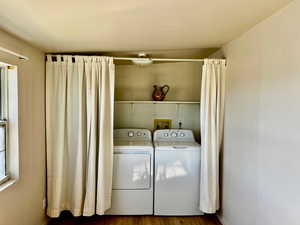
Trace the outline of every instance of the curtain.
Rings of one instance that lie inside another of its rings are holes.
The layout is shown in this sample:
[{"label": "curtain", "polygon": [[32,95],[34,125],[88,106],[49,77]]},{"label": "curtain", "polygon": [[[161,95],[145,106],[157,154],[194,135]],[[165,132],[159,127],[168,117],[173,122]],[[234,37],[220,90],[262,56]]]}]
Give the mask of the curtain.
[{"label": "curtain", "polygon": [[201,161],[200,184],[200,210],[206,213],[215,213],[219,208],[219,157],[223,134],[224,111],[225,91],[225,77],[226,69],[225,60],[207,59],[204,62],[202,74],[201,101],[200,117],[201,141]]},{"label": "curtain", "polygon": [[105,210],[109,208],[111,203],[113,154],[113,113],[114,91],[115,70],[112,58],[108,57],[84,56],[63,56],[57,55],[55,62],[53,56],[48,55],[46,66],[46,131],[47,153],[47,197],[48,201],[47,214],[51,217],[58,217],[61,211],[66,210],[71,211],[74,216],[88,216],[96,214],[104,214]]}]

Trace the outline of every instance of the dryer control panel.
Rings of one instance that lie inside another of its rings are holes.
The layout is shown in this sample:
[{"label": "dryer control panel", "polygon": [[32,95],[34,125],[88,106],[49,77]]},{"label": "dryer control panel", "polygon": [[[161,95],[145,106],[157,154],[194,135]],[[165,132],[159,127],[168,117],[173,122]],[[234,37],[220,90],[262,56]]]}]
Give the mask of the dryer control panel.
[{"label": "dryer control panel", "polygon": [[154,133],[154,141],[185,141],[190,142],[195,141],[195,139],[192,130],[176,129],[164,129],[160,130],[156,130]]},{"label": "dryer control panel", "polygon": [[114,132],[114,139],[122,140],[139,141],[145,141],[152,140],[151,131],[147,129],[115,129]]}]

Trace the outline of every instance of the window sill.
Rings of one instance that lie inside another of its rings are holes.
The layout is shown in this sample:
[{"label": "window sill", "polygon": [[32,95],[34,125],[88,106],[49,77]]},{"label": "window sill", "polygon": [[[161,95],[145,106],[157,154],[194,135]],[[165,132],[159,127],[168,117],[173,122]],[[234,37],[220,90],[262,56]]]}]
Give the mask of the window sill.
[{"label": "window sill", "polygon": [[2,184],[0,186],[0,192],[6,189],[16,183],[17,180],[15,179],[10,179],[8,180]]}]

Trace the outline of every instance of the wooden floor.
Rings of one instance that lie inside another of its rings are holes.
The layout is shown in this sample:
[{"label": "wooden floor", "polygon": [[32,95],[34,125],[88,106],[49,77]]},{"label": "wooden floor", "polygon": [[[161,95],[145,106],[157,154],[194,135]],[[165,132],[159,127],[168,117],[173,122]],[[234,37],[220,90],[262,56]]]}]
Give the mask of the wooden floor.
[{"label": "wooden floor", "polygon": [[69,214],[64,213],[60,218],[54,219],[50,221],[49,225],[222,225],[218,221],[215,216],[210,216],[204,215],[206,216],[170,217],[148,216],[104,216],[82,217],[73,217]]}]

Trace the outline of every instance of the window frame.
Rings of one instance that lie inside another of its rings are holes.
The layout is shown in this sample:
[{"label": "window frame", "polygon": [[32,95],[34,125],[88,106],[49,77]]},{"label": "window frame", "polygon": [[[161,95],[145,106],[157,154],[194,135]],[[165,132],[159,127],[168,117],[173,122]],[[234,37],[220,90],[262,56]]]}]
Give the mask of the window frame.
[{"label": "window frame", "polygon": [[[9,166],[9,159],[8,154],[9,156],[8,147],[8,119],[7,121],[8,110],[8,70],[14,67],[7,65],[2,65],[0,64],[1,69],[5,68],[4,69],[5,74],[3,80],[1,76],[0,77],[0,126],[4,126],[4,134],[5,138],[4,142],[5,162],[5,176],[0,179],[0,185],[6,182],[10,179]],[[2,90],[2,87],[4,87],[4,90]]]},{"label": "window frame", "polygon": [[8,170],[9,166],[8,165],[8,155],[7,146],[8,140],[7,136],[8,132],[8,125],[7,120],[0,120],[0,126],[3,126],[5,129],[4,136],[5,134],[5,145],[4,149],[5,155],[5,176],[1,179],[0,180],[0,185],[4,183],[10,179],[10,178]]}]

